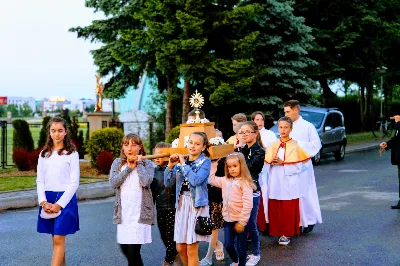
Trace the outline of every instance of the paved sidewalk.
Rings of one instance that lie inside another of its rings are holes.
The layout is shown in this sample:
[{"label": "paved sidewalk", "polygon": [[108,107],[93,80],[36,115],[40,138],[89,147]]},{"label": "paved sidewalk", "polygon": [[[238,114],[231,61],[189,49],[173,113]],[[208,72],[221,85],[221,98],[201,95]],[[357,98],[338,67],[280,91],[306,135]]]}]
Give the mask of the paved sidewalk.
[{"label": "paved sidewalk", "polygon": [[377,149],[375,150],[379,150],[379,144],[383,142],[383,140],[377,140],[379,141],[367,142],[369,143],[364,143],[349,145],[346,148],[346,154],[349,154],[359,152],[367,151]]},{"label": "paved sidewalk", "polygon": [[[27,190],[15,192],[8,192],[0,193],[0,211],[8,209],[12,209],[34,207],[38,205],[37,194],[36,189],[30,189],[32,190]],[[114,195],[114,190],[110,186],[108,181],[100,181],[102,182],[97,182],[85,184],[80,185],[77,191],[77,196],[78,200],[95,199],[100,198],[104,198],[109,197]]]},{"label": "paved sidewalk", "polygon": [[[37,194],[35,189],[27,190],[15,192],[8,192],[0,193],[0,211],[11,209],[34,207],[38,205],[37,198]],[[94,199],[103,198],[109,197],[114,195],[114,191],[106,180],[101,182],[98,182],[86,184],[81,184],[78,189],[77,194],[78,200]],[[375,149],[378,150],[381,141],[374,141],[374,142],[351,145],[346,146],[346,153],[348,154],[366,151]]]}]

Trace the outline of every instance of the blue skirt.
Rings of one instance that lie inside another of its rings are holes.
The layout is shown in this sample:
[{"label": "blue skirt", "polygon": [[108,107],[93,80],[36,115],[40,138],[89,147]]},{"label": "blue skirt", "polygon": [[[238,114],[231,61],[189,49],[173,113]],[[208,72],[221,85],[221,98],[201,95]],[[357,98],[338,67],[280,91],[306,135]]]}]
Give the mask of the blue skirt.
[{"label": "blue skirt", "polygon": [[[39,207],[38,221],[37,228],[37,232],[41,233],[45,233],[55,235],[64,235],[73,234],[77,231],[79,231],[79,220],[78,207],[76,195],[75,193],[74,195],[68,204],[61,211],[61,215],[54,219],[44,219],[40,217],[40,214],[42,207]],[[47,202],[54,204],[63,194],[65,192],[61,192],[45,191]]]}]

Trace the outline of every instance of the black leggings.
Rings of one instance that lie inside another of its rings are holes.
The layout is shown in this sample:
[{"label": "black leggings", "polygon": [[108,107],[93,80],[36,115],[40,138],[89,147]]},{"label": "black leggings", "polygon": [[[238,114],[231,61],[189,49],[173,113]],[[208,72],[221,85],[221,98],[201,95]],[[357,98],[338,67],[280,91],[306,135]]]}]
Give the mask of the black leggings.
[{"label": "black leggings", "polygon": [[122,252],[126,257],[128,261],[128,266],[143,266],[143,263],[140,252],[142,244],[120,244],[120,247]]}]

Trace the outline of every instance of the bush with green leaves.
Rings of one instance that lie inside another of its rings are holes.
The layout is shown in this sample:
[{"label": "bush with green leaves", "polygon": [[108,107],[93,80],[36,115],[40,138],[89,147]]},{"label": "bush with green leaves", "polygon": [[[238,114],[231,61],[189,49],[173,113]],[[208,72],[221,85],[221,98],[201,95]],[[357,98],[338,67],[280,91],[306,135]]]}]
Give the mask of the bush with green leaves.
[{"label": "bush with green leaves", "polygon": [[45,116],[42,121],[42,127],[39,134],[38,146],[39,148],[44,146],[46,142],[47,138],[47,135],[48,123],[51,118],[50,116]]},{"label": "bush with green leaves", "polygon": [[101,151],[109,151],[113,154],[114,158],[119,157],[120,155],[122,145],[122,141],[124,134],[121,129],[113,128],[104,128],[93,131],[91,136],[86,145],[86,149],[91,159],[90,163],[94,167],[98,168],[99,167],[97,163],[97,157]]},{"label": "bush with green leaves", "polygon": [[175,139],[179,138],[180,132],[180,127],[179,125],[175,127],[169,132],[169,133],[167,138],[166,138],[165,142],[170,143],[172,143]]},{"label": "bush with green leaves", "polygon": [[13,149],[18,148],[23,148],[30,152],[34,149],[34,144],[31,132],[30,133],[29,125],[26,120],[21,119],[17,119],[12,122],[14,130],[13,131]]}]

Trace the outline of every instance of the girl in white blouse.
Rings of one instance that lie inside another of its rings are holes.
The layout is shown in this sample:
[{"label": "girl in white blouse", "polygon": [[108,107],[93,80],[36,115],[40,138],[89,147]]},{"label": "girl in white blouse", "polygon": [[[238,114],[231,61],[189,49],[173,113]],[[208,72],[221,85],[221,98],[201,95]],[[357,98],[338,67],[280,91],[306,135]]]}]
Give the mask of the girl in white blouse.
[{"label": "girl in white blouse", "polygon": [[[37,171],[37,188],[39,207],[37,230],[40,233],[52,234],[53,246],[52,266],[65,265],[65,237],[69,234],[73,234],[79,230],[79,219],[76,192],[79,185],[80,170],[79,169],[79,157],[74,146],[71,142],[66,121],[59,117],[54,117],[48,122],[47,140],[45,145],[39,156]],[[48,218],[55,214],[60,214],[55,218]]]},{"label": "girl in white blouse", "polygon": [[129,266],[143,266],[141,251],[142,244],[152,243],[151,229],[151,225],[154,224],[154,204],[150,188],[154,175],[154,167],[152,162],[142,157],[146,155],[142,140],[138,135],[131,133],[123,137],[120,158],[115,159],[111,167],[110,174],[110,185],[115,189],[116,193],[114,209],[114,223],[117,224],[117,241],[120,245],[121,250],[127,259]]}]

